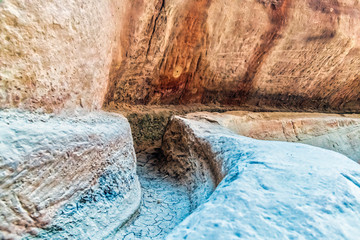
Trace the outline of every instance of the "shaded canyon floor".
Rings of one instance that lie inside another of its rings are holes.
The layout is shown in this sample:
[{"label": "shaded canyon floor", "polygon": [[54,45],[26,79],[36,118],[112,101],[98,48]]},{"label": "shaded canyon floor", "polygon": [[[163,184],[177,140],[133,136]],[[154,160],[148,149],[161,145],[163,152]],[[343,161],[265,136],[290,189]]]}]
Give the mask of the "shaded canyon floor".
[{"label": "shaded canyon floor", "polygon": [[138,211],[130,221],[117,231],[114,235],[107,239],[131,240],[136,239],[146,240],[147,239],[164,239],[168,233],[180,223],[187,216],[191,213],[190,196],[186,186],[169,175],[160,170],[162,164],[161,157],[158,153],[158,149],[150,149],[137,154],[137,172],[141,184],[142,196],[141,206]]}]

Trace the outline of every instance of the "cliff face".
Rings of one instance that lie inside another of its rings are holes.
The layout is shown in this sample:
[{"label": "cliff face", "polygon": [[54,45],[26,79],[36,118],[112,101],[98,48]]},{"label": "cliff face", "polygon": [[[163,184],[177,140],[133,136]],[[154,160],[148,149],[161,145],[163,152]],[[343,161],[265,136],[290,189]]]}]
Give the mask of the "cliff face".
[{"label": "cliff face", "polygon": [[126,9],[127,21],[120,30],[122,38],[118,45],[119,53],[113,59],[109,89],[106,99],[106,104],[125,102],[134,104],[178,104],[197,103],[246,104],[289,109],[355,111],[360,111],[360,74],[360,5],[358,1],[346,0],[323,0],[319,1],[285,0],[276,1],[258,0],[231,0],[227,2],[216,0],[183,1],[173,0],[159,0],[155,1],[136,1]]},{"label": "cliff face", "polygon": [[44,107],[48,110],[80,107],[94,109],[107,105],[122,103],[139,104],[162,104],[215,103],[309,110],[360,111],[360,105],[360,26],[360,5],[358,0],[231,0],[227,1],[213,0],[134,0],[126,0],[106,2],[98,1],[54,1],[45,4],[41,1],[26,2],[18,0],[7,0],[0,3],[0,45],[1,49],[0,78],[0,99],[2,107],[18,106],[28,108]]},{"label": "cliff face", "polygon": [[227,0],[161,0],[77,1],[55,1],[45,4],[38,0],[29,3],[18,0],[7,0],[0,3],[0,107],[44,108],[50,111],[75,108],[96,109],[104,105],[131,104],[178,104],[199,103],[203,104],[218,103],[226,105],[239,105],[277,109],[353,112],[360,112],[360,5],[358,0]]}]

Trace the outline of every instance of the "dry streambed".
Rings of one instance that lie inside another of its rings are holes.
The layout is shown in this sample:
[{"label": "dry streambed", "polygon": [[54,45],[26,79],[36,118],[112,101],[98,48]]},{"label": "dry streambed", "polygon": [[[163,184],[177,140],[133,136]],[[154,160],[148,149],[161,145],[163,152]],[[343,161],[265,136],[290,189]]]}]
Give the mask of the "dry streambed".
[{"label": "dry streambed", "polygon": [[130,240],[137,239],[141,240],[152,239],[164,239],[166,235],[182,221],[186,216],[190,214],[191,208],[189,193],[185,185],[162,170],[163,163],[162,158],[157,149],[150,149],[147,151],[137,154],[137,171],[141,185],[142,193],[142,199],[140,207],[137,214],[115,234],[107,239],[126,239]]}]

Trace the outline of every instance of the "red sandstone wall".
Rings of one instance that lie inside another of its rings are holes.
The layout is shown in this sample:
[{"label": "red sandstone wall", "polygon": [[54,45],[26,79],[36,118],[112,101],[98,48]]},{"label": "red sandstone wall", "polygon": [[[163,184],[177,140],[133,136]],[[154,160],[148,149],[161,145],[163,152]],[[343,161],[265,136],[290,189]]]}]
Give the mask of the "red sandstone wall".
[{"label": "red sandstone wall", "polygon": [[121,59],[114,60],[106,104],[123,102],[137,104],[173,104],[202,103],[243,104],[292,109],[307,109],[349,111],[360,111],[360,5],[358,1],[348,0],[339,1],[335,0],[281,0],[275,1],[257,0],[232,0],[228,1],[212,0],[184,1],[164,0],[150,2],[136,1],[127,12],[131,16],[127,26],[121,29],[121,36],[126,36],[118,47],[125,53]]},{"label": "red sandstone wall", "polygon": [[122,103],[135,104],[162,104],[213,103],[267,107],[278,109],[329,111],[360,111],[360,4],[358,0],[141,0],[127,0],[104,2],[61,1],[57,0],[46,4],[38,0],[30,2],[17,0],[8,0],[0,2],[0,107],[44,108],[50,111],[73,108],[97,109],[103,106]]}]

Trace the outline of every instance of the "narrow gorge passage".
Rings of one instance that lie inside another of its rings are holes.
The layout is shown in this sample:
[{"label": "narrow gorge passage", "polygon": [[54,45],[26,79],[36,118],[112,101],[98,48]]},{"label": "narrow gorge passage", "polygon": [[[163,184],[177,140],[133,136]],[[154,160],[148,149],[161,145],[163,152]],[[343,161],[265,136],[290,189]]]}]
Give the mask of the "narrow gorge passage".
[{"label": "narrow gorge passage", "polygon": [[140,207],[137,214],[114,235],[111,239],[127,240],[128,239],[139,239],[143,240],[150,239],[164,239],[167,234],[182,221],[185,217],[189,215],[191,210],[190,205],[190,197],[187,188],[175,179],[160,171],[161,161],[157,149],[152,149],[137,154],[137,172],[141,184],[142,194],[141,206]]}]

